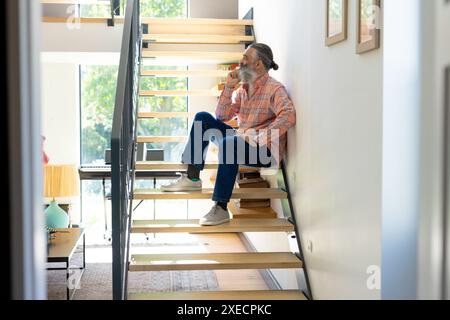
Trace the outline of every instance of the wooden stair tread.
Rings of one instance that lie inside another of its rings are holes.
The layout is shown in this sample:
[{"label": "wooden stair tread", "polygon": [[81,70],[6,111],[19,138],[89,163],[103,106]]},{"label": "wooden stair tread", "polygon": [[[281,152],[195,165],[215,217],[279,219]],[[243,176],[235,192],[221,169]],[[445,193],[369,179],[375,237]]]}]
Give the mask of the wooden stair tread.
[{"label": "wooden stair tread", "polygon": [[233,219],[273,219],[277,218],[277,214],[271,207],[265,208],[241,208],[237,207],[234,201],[231,201],[228,206],[229,210],[233,216]]},{"label": "wooden stair tread", "polygon": [[222,91],[216,90],[141,90],[139,94],[141,97],[154,96],[209,96],[216,97],[220,96],[220,95]]},{"label": "wooden stair tread", "polygon": [[141,77],[218,77],[222,78],[223,77],[227,77],[229,71],[225,70],[141,70]]},{"label": "wooden stair tread", "polygon": [[[161,162],[157,161],[153,162],[147,161],[136,162],[136,170],[144,171],[161,170],[180,171],[187,170],[188,166],[187,164],[183,164],[178,162]],[[216,169],[218,168],[218,164],[216,163],[206,163],[205,165],[205,169]]]},{"label": "wooden stair tread", "polygon": [[138,118],[141,119],[150,119],[175,118],[187,118],[191,115],[190,114],[189,112],[139,112],[138,114]]},{"label": "wooden stair tread", "polygon": [[236,300],[234,301],[245,300],[253,301],[262,300],[307,300],[304,294],[296,290],[264,290],[259,291],[214,291],[192,292],[174,292],[152,293],[133,293],[128,295],[128,300]]},{"label": "wooden stair tread", "polygon": [[[211,199],[213,194],[213,189],[204,189],[200,191],[182,192],[165,192],[155,189],[136,189],[134,192],[134,199],[139,200],[166,199]],[[235,188],[230,199],[242,199],[240,198],[249,199],[287,199],[287,193],[281,189],[273,188]]]},{"label": "wooden stair tread", "polygon": [[[153,171],[157,170],[168,171],[183,171],[187,170],[188,166],[189,165],[176,162],[143,161],[137,162],[135,166],[136,170],[143,171]],[[260,168],[244,166],[239,166],[239,172],[250,172],[259,171]],[[206,163],[204,169],[209,170],[217,170],[218,166],[218,163]]]},{"label": "wooden stair tread", "polygon": [[186,43],[195,44],[238,44],[243,42],[245,43],[254,42],[254,36],[236,35],[223,35],[201,34],[158,34],[153,33],[149,34],[143,34],[143,41],[149,41],[157,43],[167,43],[174,44],[172,43],[188,44]]},{"label": "wooden stair tread", "polygon": [[218,270],[241,269],[279,269],[302,268],[302,263],[297,256],[291,253],[278,252],[274,253],[270,252],[247,252],[243,253],[204,253],[182,254],[136,254],[131,256],[129,267],[129,271],[133,272],[152,271],[192,270]]},{"label": "wooden stair tread", "polygon": [[198,51],[162,51],[150,50],[142,50],[142,58],[151,58],[180,59],[187,59],[198,60],[211,61],[236,63],[240,61],[242,57],[242,52],[220,52],[212,51],[214,52]]},{"label": "wooden stair tread", "polygon": [[217,226],[199,226],[199,220],[135,220],[132,225],[131,232],[134,233],[228,233],[251,232],[294,232],[294,227],[290,222],[285,219],[241,219],[235,220],[233,219],[228,223]]},{"label": "wooden stair tread", "polygon": [[167,18],[152,18],[142,17],[140,21],[144,24],[155,25],[184,25],[182,26],[191,25],[204,25],[208,26],[213,25],[224,25],[245,26],[249,26],[253,25],[253,20],[227,19],[221,19],[199,18],[195,18],[181,19],[177,18],[173,19]]},{"label": "wooden stair tread", "polygon": [[139,136],[141,137],[137,137],[137,142],[140,143],[160,143],[179,142],[187,142],[189,137],[185,136]]}]

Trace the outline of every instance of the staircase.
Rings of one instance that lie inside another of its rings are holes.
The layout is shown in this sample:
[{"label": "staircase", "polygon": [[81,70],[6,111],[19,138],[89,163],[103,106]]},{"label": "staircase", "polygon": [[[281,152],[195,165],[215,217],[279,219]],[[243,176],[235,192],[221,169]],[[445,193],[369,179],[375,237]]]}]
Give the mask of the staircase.
[{"label": "staircase", "polygon": [[[309,281],[304,266],[295,218],[292,213],[292,207],[283,164],[279,169],[279,188],[259,189],[235,188],[231,199],[251,199],[268,198],[281,201],[286,214],[286,218],[278,218],[274,210],[270,208],[241,209],[231,203],[230,208],[233,218],[229,223],[212,227],[199,226],[198,220],[132,220],[132,200],[145,201],[152,200],[211,199],[213,190],[207,189],[195,192],[182,192],[168,193],[153,189],[137,189],[133,187],[135,170],[151,172],[160,177],[162,173],[174,173],[186,170],[186,166],[180,163],[158,162],[137,162],[132,149],[130,168],[131,175],[128,180],[129,204],[117,225],[121,230],[121,239],[127,242],[116,251],[122,262],[121,267],[127,269],[120,280],[124,286],[121,298],[132,300],[151,300],[155,299],[184,300],[302,300],[310,298]],[[153,19],[141,18],[142,32],[138,38],[141,50],[140,59],[153,59],[190,61],[194,60],[209,63],[238,63],[246,46],[254,41],[252,12],[243,20],[197,19]],[[305,290],[297,290],[190,292],[127,294],[126,285],[128,272],[166,271],[177,270],[231,270],[234,269],[297,269]],[[294,241],[297,247],[291,252],[266,252],[179,254],[129,254],[129,233],[138,234],[189,233],[199,234],[240,233],[245,232],[285,232],[287,237]],[[139,71],[139,77],[206,77],[219,78],[227,75],[227,71],[215,70],[151,70],[153,71]],[[194,91],[144,91],[138,92],[141,97],[162,95],[167,96],[219,96],[221,92],[212,90]],[[188,112],[141,112],[134,110],[137,115],[136,124],[151,118],[188,118],[193,115]],[[164,137],[156,136],[135,136],[134,143],[169,142],[187,142],[187,136]],[[203,45],[218,45],[225,50],[217,51],[202,51]],[[205,170],[217,170],[217,163],[207,163]],[[114,167],[113,169],[113,190],[114,188]],[[255,169],[241,168],[242,171]],[[236,44],[241,47],[236,51]]]}]

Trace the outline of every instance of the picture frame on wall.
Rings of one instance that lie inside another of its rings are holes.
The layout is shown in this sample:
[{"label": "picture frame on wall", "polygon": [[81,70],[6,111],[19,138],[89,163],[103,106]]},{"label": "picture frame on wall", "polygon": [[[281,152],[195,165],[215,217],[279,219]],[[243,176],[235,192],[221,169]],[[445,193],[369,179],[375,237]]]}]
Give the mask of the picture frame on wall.
[{"label": "picture frame on wall", "polygon": [[381,12],[381,0],[357,0],[357,43],[356,50],[357,54],[362,54],[370,51],[375,50],[380,48]]},{"label": "picture frame on wall", "polygon": [[346,40],[348,32],[348,0],[326,0],[326,38],[325,42],[326,46],[331,46]]}]

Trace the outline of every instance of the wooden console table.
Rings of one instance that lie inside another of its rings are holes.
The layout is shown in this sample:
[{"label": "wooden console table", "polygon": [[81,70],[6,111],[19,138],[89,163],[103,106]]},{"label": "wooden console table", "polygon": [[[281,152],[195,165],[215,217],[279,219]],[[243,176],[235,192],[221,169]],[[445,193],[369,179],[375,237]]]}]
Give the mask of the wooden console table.
[{"label": "wooden console table", "polygon": [[[47,263],[65,263],[65,268],[47,268],[47,270],[66,270],[66,294],[67,300],[72,299],[76,289],[78,286],[86,267],[85,258],[85,237],[84,228],[69,228],[65,229],[56,229],[57,232],[54,234],[54,238],[48,241],[48,254]],[[71,267],[70,262],[81,240],[82,240],[82,245],[83,263],[82,267]],[[71,270],[79,270],[80,273],[75,281],[75,285],[72,287],[69,281]],[[72,294],[69,293],[72,288],[73,290]]]}]

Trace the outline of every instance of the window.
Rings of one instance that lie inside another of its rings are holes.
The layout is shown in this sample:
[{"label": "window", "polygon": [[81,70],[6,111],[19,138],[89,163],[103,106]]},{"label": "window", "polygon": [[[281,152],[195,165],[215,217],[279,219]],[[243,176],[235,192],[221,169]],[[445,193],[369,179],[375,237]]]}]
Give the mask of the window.
[{"label": "window", "polygon": [[[84,4],[80,4],[79,7],[80,17],[87,18],[111,18],[111,7],[110,0],[97,0],[95,4],[95,2]],[[125,0],[120,0],[120,15],[124,16]]]},{"label": "window", "polygon": [[[153,119],[144,119],[139,122],[138,135],[145,136],[186,136],[188,133],[188,122],[187,118],[155,118]],[[188,97],[176,97],[154,96],[152,97],[140,97],[140,110],[152,112],[188,112]],[[186,91],[188,88],[188,78],[141,78],[141,90],[182,90]],[[164,149],[165,161],[173,161],[178,162],[181,158],[185,143],[148,143],[146,146],[147,150],[152,149]],[[168,66],[146,66],[145,69],[150,70],[186,70],[186,67]]]},{"label": "window", "polygon": [[111,9],[109,3],[103,3],[101,4],[81,4],[80,7],[80,17],[87,18],[110,18],[111,16]]},{"label": "window", "polygon": [[[104,165],[105,150],[110,148],[111,135],[118,70],[118,66],[92,65],[80,65],[81,161],[81,165]],[[104,244],[108,243],[109,232],[105,232],[107,227],[110,232],[110,201],[104,201],[102,181],[82,181],[82,205],[83,223],[88,228],[86,232],[86,244],[91,245]],[[159,119],[155,118],[139,121],[138,134],[146,136],[167,136],[176,135],[185,136],[188,132],[188,120],[184,118]],[[141,0],[141,15],[146,17],[171,18],[187,18],[187,0]],[[165,112],[188,112],[188,97],[149,97],[140,99],[139,105],[140,111]],[[141,90],[188,90],[188,78],[141,78]],[[173,202],[156,202],[146,201],[136,212],[137,216],[141,214],[146,215],[150,212],[155,212],[158,219],[158,212],[167,212],[166,206],[175,205],[179,208],[178,213],[182,217],[186,217],[187,201]],[[166,161],[180,161],[184,143],[176,143],[158,144],[147,144],[147,149],[164,149]],[[80,16],[85,17],[110,17],[109,1],[107,4],[84,5],[80,7]],[[187,66],[144,66],[148,69],[174,69],[185,70]],[[136,181],[136,187],[153,187],[144,181]],[[110,184],[108,180],[105,184],[105,191],[109,192]]]},{"label": "window", "polygon": [[187,0],[141,0],[141,16],[145,17],[166,18],[186,18],[188,10]]},{"label": "window", "polygon": [[[118,72],[118,66],[102,66],[91,65],[87,66],[80,66],[80,92],[81,146],[81,165],[104,165],[105,150],[110,147],[113,115]],[[110,227],[110,215],[105,213],[109,212],[108,202],[104,201],[102,181],[82,181],[82,202],[81,207],[84,225],[88,227],[86,234],[86,243],[91,245],[105,243],[110,236],[106,231],[105,224],[106,217],[108,217],[108,224]],[[104,187],[109,188],[109,182],[107,182]]]},{"label": "window", "polygon": [[117,83],[118,66],[81,66],[80,70],[81,110],[81,165],[94,164],[104,164],[104,160],[105,150],[110,147],[112,124],[112,120],[114,108],[116,87]]},{"label": "window", "polygon": [[[182,18],[187,17],[187,0],[141,0],[141,15],[145,17],[166,18]],[[80,4],[80,16],[88,18],[103,17],[111,17],[111,9],[109,1],[97,1],[97,3],[91,4]],[[121,0],[121,15],[124,16],[125,0]]]}]

